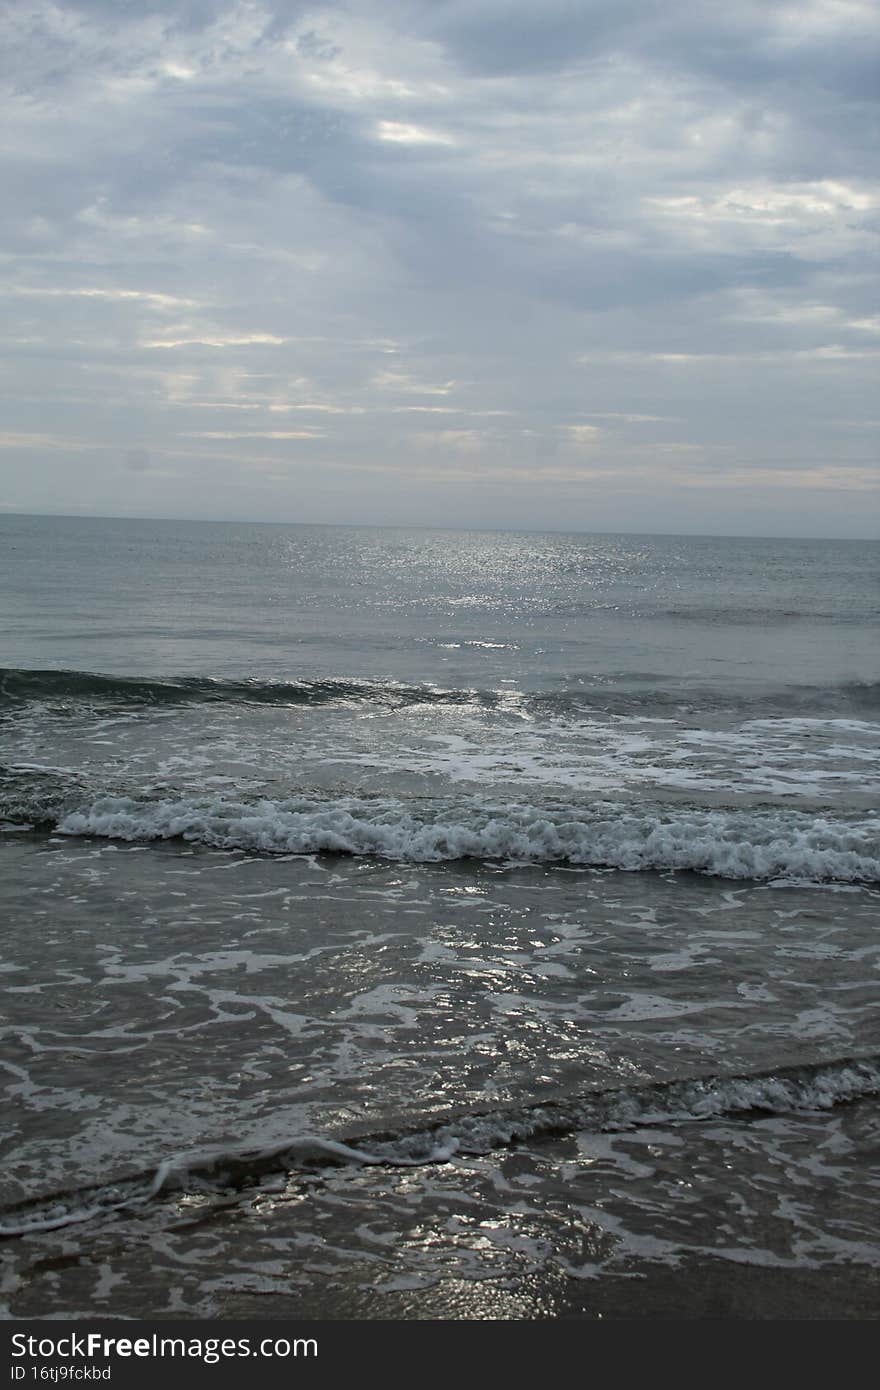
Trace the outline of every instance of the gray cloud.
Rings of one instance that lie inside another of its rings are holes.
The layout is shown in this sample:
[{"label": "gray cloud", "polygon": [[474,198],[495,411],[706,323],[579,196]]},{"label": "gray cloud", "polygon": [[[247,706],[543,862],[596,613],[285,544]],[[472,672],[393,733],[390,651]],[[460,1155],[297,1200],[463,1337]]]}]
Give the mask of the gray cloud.
[{"label": "gray cloud", "polygon": [[5,21],[3,202],[0,212],[0,385],[7,428],[0,436],[0,504],[7,508],[475,524],[865,533],[876,515],[876,426],[865,398],[875,386],[880,344],[873,260],[880,203],[871,73],[880,25],[875,7],[857,0],[691,7],[643,1],[531,4],[518,0],[403,1],[393,4],[53,3],[21,0]]}]

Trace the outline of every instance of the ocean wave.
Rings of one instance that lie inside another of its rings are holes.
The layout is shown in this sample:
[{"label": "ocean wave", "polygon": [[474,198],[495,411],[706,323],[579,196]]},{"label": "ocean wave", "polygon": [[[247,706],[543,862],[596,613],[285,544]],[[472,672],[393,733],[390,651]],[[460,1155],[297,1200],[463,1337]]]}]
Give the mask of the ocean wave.
[{"label": "ocean wave", "polygon": [[576,717],[579,712],[615,714],[706,712],[803,714],[810,713],[841,714],[880,711],[880,682],[855,680],[828,686],[801,685],[751,691],[679,684],[658,675],[649,681],[635,675],[603,676],[588,673],[572,677],[574,683],[562,689],[527,692],[471,688],[447,688],[430,684],[411,684],[388,679],[242,680],[195,676],[155,678],[94,673],[84,671],[0,668],[0,709],[39,701],[78,706],[142,707],[205,704],[242,704],[280,706],[376,706],[395,709],[427,704],[505,708],[513,701],[533,716]]},{"label": "ocean wave", "polygon": [[117,1212],[141,1208],[163,1193],[193,1188],[203,1191],[250,1187],[269,1175],[331,1165],[411,1167],[485,1155],[500,1148],[587,1131],[612,1132],[651,1126],[701,1122],[726,1117],[793,1114],[823,1111],[880,1093],[880,1057],[873,1055],[744,1075],[697,1077],[589,1091],[565,1100],[543,1101],[426,1121],[413,1129],[360,1134],[339,1139],[305,1134],[263,1144],[256,1135],[247,1145],[209,1147],[173,1155],[151,1168],[69,1192],[52,1194],[22,1202],[2,1212],[0,1237],[12,1238],[47,1232]]},{"label": "ocean wave", "polygon": [[0,797],[0,819],[11,825],[24,822],[65,835],[133,842],[181,840],[217,849],[266,854],[335,854],[429,864],[467,859],[528,864],[564,864],[629,871],[692,871],[728,879],[869,882],[880,880],[880,818],[847,819],[785,809],[637,809],[616,803],[497,806],[483,801],[314,799],[233,800],[220,796],[143,797],[99,795],[89,800],[63,779],[54,795],[40,774],[30,802],[21,778],[6,805]]},{"label": "ocean wave", "polygon": [[664,619],[676,622],[692,622],[718,626],[758,626],[765,627],[796,622],[832,623],[836,626],[874,623],[877,616],[875,609],[849,611],[845,607],[825,609],[811,607],[745,606],[683,604],[663,609],[647,609],[642,612],[634,611],[633,616],[655,619]]},{"label": "ocean wave", "polygon": [[393,705],[432,701],[452,704],[461,700],[463,692],[385,681],[362,680],[264,681],[255,679],[233,680],[216,677],[173,677],[152,679],[147,677],[114,675],[68,670],[33,670],[0,668],[0,704],[46,701],[74,703],[101,702],[106,704],[143,706],[211,703],[289,705],[386,702]]}]

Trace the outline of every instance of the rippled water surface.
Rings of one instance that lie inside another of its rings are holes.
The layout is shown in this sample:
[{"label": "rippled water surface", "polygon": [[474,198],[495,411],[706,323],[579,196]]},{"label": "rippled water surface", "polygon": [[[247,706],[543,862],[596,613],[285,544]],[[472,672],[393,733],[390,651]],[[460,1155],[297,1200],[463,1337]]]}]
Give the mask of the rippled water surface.
[{"label": "rippled water surface", "polygon": [[871,1316],[880,1265],[876,1186],[878,909],[880,802],[877,547],[867,543],[455,533],[30,518],[0,517],[0,891],[4,907],[2,1063],[6,1089],[0,1212],[5,1307],[16,1315],[401,1316],[827,1315]]}]

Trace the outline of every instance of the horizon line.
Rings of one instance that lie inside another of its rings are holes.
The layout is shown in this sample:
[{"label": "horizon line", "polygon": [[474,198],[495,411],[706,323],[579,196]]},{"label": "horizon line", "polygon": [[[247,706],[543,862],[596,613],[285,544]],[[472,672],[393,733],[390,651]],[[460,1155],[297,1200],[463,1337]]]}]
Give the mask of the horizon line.
[{"label": "horizon line", "polygon": [[880,535],[838,535],[755,533],[716,531],[676,531],[628,529],[603,529],[591,530],[568,527],[545,526],[537,527],[507,525],[497,526],[438,525],[421,522],[375,522],[281,521],[242,517],[219,517],[102,513],[38,511],[17,511],[0,506],[0,521],[7,516],[31,519],[47,518],[78,521],[107,520],[126,522],[165,522],[202,525],[253,525],[275,527],[315,527],[333,529],[370,530],[407,530],[476,534],[570,535],[597,536],[639,536],[672,538],[801,541],[838,541],[860,543],[879,543]]}]

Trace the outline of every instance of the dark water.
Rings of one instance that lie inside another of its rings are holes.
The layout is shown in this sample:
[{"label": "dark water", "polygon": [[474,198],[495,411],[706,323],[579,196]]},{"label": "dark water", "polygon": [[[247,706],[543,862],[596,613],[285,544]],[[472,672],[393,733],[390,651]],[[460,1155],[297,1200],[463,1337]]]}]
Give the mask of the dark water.
[{"label": "dark water", "polygon": [[532,1317],[633,1309],[633,1278],[652,1290],[679,1271],[678,1310],[697,1309],[709,1266],[723,1302],[746,1269],[837,1290],[837,1316],[863,1316],[880,1267],[876,1174],[880,684],[877,546],[871,543],[433,532],[8,517],[0,518],[0,887],[4,909],[3,1297],[13,1315],[144,1314]]}]

